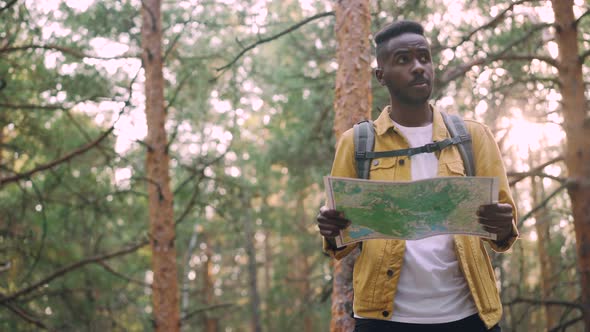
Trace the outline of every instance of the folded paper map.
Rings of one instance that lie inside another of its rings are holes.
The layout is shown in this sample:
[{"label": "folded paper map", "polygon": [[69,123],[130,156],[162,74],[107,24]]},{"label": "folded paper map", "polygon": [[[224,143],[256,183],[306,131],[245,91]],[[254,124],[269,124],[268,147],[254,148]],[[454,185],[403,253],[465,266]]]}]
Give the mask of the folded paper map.
[{"label": "folded paper map", "polygon": [[494,177],[441,177],[424,180],[405,182],[371,181],[369,180],[326,176],[324,179],[329,208],[343,212],[346,218],[352,222],[351,226],[341,232],[336,241],[338,247],[369,239],[386,238],[414,240],[441,234],[464,234],[478,236],[495,240],[495,235],[484,230],[477,220],[476,212],[480,205],[496,203],[498,198],[498,180]]}]

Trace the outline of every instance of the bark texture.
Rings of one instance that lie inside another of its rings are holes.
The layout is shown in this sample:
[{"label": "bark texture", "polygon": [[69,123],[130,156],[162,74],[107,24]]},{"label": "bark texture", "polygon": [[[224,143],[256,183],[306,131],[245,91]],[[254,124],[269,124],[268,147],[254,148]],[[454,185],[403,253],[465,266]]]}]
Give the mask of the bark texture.
[{"label": "bark texture", "polygon": [[142,0],[142,57],[145,76],[146,115],[148,130],[146,141],[147,150],[146,167],[148,186],[149,212],[153,278],[152,295],[155,330],[165,332],[179,331],[180,327],[175,240],[175,229],[173,213],[173,196],[170,189],[169,160],[167,149],[167,136],[165,128],[166,116],[164,105],[164,82],[162,69],[161,0]]},{"label": "bark texture", "polygon": [[[370,65],[371,61],[370,24],[370,2],[366,0],[338,0],[335,6],[335,14],[336,18],[335,31],[337,42],[337,55],[338,69],[336,74],[334,107],[335,111],[334,132],[338,140],[342,133],[352,127],[354,123],[364,119],[370,119],[372,102],[371,87],[371,77],[372,73]],[[352,269],[359,251],[356,250],[343,259],[335,262],[332,301],[332,318],[330,326],[330,332],[354,331],[354,320],[350,316],[352,309]]]},{"label": "bark texture", "polygon": [[248,258],[248,280],[251,316],[251,331],[256,332],[262,331],[260,308],[260,298],[258,286],[258,270],[256,258],[255,238],[254,222],[251,218],[244,223],[246,239],[246,251]]},{"label": "bark texture", "polygon": [[552,6],[555,14],[556,32],[556,40],[559,49],[558,72],[561,89],[564,123],[567,141],[565,160],[568,170],[570,182],[568,189],[571,200],[576,236],[577,259],[581,285],[584,322],[586,331],[590,331],[590,138],[590,118],[588,109],[582,72],[582,63],[579,55],[578,34],[575,16],[573,10],[573,0],[552,0]]},{"label": "bark texture", "polygon": [[[215,303],[214,289],[215,279],[213,271],[213,252],[211,248],[211,244],[208,240],[207,234],[202,234],[203,241],[206,245],[205,253],[206,260],[202,270],[202,298],[204,301],[206,307],[213,306],[217,303]],[[206,312],[204,312],[202,321],[205,328],[205,332],[219,332],[219,320],[214,316]]]},{"label": "bark texture", "polygon": [[[549,250],[551,242],[550,230],[551,222],[551,217],[549,209],[546,206],[534,212],[534,216],[536,221],[535,228],[537,235],[537,247],[541,272],[541,300],[547,301],[552,299],[553,291],[557,275],[554,269],[556,265]],[[546,197],[542,178],[531,176],[531,191],[533,206],[539,206]],[[546,332],[552,329],[559,320],[560,310],[558,306],[545,305],[543,308],[545,320]],[[530,160],[529,164],[531,169],[540,164],[540,158],[539,154],[529,150]]]}]

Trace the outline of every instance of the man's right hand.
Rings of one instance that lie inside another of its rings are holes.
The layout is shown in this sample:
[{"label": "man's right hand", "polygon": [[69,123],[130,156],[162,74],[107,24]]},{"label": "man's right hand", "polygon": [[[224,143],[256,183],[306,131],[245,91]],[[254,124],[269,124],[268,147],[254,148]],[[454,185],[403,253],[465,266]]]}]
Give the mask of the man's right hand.
[{"label": "man's right hand", "polygon": [[347,228],[351,223],[348,219],[346,219],[343,213],[336,210],[330,209],[326,206],[322,206],[320,209],[320,212],[316,218],[321,235],[328,239],[333,239],[339,234],[340,230]]}]

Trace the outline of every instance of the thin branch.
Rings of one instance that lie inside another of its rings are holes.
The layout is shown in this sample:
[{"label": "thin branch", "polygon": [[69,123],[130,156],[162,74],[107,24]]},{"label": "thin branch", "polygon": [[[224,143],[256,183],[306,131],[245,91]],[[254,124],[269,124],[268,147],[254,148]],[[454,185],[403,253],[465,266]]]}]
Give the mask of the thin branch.
[{"label": "thin branch", "polygon": [[[167,60],[167,58],[172,51],[175,47],[181,37],[183,33],[186,29],[182,29],[180,33],[177,34],[170,44],[170,46],[164,53],[162,61],[165,63]],[[186,22],[184,25],[185,25],[186,28]]]},{"label": "thin branch", "polygon": [[[184,210],[177,219],[176,218],[175,225],[176,225],[180,224],[184,219],[190,213],[197,202],[199,191],[197,186],[196,185],[194,189],[190,199]],[[205,177],[204,172],[205,171],[202,171],[199,176],[199,180],[197,180],[197,184]]]},{"label": "thin branch", "polygon": [[539,30],[553,25],[548,23],[542,23],[544,24],[539,24],[530,29],[524,36],[511,42],[503,49],[495,54],[491,54],[485,57],[481,57],[474,59],[471,61],[457,66],[446,71],[439,82],[443,84],[443,85],[463,75],[473,67],[476,66],[503,60],[516,61],[526,61],[537,60],[545,62],[555,67],[558,67],[558,62],[554,59],[550,57],[531,54],[506,54],[517,45],[530,37],[534,33]]},{"label": "thin branch", "polygon": [[87,54],[83,52],[70,48],[62,46],[51,44],[44,45],[32,44],[24,45],[9,47],[4,48],[0,49],[0,54],[21,51],[33,50],[37,49],[57,51],[69,55],[82,59],[85,58],[91,58],[103,60],[123,59],[130,58],[140,58],[135,54],[124,54],[119,56],[109,57],[103,57],[95,55]]},{"label": "thin branch", "polygon": [[1,13],[6,10],[13,6],[18,0],[11,0],[13,1],[9,1],[4,7],[0,8],[0,13]]},{"label": "thin branch", "polygon": [[44,198],[35,182],[31,180],[31,185],[39,201],[42,207],[41,211],[42,225],[42,231],[39,248],[38,247],[37,252],[35,255],[34,260],[30,267],[21,280],[27,280],[31,275],[39,262],[44,248],[47,235],[47,230],[48,220],[47,215],[45,209],[46,204]]},{"label": "thin branch", "polygon": [[590,9],[587,9],[586,12],[585,12],[579,17],[575,20],[573,24],[575,26],[573,27],[577,27],[579,24],[579,23],[585,16],[590,15]]},{"label": "thin branch", "polygon": [[[508,172],[507,175],[508,177],[516,176],[520,177],[539,176],[539,177],[552,179],[558,182],[563,183],[568,179],[560,177],[559,177],[551,175],[541,172]],[[512,181],[508,184],[512,185]]]},{"label": "thin branch", "polygon": [[217,304],[197,309],[185,315],[181,318],[181,322],[189,319],[193,316],[200,313],[211,310],[217,309],[234,306],[236,304],[232,303],[224,303],[220,304]]},{"label": "thin branch", "polygon": [[518,182],[526,178],[527,176],[538,173],[546,167],[550,165],[564,160],[564,156],[558,156],[536,167],[528,172],[520,174],[521,175],[515,175],[518,173],[514,172],[508,172],[508,174],[514,174],[516,178],[510,181],[509,184],[511,186],[515,185]]},{"label": "thin branch", "polygon": [[109,253],[86,258],[61,268],[39,281],[25,288],[8,295],[0,295],[0,304],[4,304],[21,296],[29,293],[47,284],[53,280],[62,276],[76,269],[92,263],[98,263],[102,261],[134,252],[148,244],[149,240],[142,240],[142,241],[117,251]]},{"label": "thin branch", "polygon": [[23,109],[32,110],[36,110],[40,109],[45,110],[66,110],[70,108],[71,107],[66,107],[62,105],[47,105],[25,104],[20,104],[4,103],[0,103],[0,108],[17,109],[25,110]]},{"label": "thin branch", "polygon": [[192,77],[193,71],[192,71],[186,75],[181,79],[176,88],[169,102],[165,107],[165,112],[167,113],[169,109],[169,108],[173,106],[182,89],[188,80]]},{"label": "thin branch", "polygon": [[518,224],[518,228],[522,227],[523,223],[528,219],[533,216],[533,214],[542,208],[544,208],[547,203],[554,197],[563,190],[567,188],[570,184],[569,182],[565,182],[559,187],[549,195],[541,202],[524,216],[519,219]]},{"label": "thin branch", "polygon": [[15,305],[9,303],[5,303],[7,304],[4,304],[7,308],[18,316],[29,323],[30,323],[41,329],[46,330],[50,330],[44,323],[37,319],[31,316],[31,314],[20,308]]},{"label": "thin branch", "polygon": [[152,285],[148,283],[132,278],[121,273],[115,270],[106,263],[103,261],[101,261],[97,263],[99,265],[107,271],[112,274],[122,279],[132,283],[147,287],[152,287]]},{"label": "thin branch", "polygon": [[333,16],[335,12],[324,12],[326,13],[321,13],[308,18],[282,31],[277,34],[270,36],[266,38],[261,38],[256,42],[251,44],[247,47],[242,50],[234,59],[227,64],[223,66],[215,69],[218,71],[224,71],[231,67],[234,64],[246,53],[257,46],[271,41],[279,38],[284,35],[296,30],[306,24],[317,19],[322,18],[328,16]]},{"label": "thin branch", "polygon": [[557,300],[545,300],[530,298],[525,298],[517,297],[509,302],[504,304],[508,306],[520,303],[526,303],[535,305],[552,306],[561,306],[575,308],[581,310],[583,309],[583,306],[579,303],[565,301]]},{"label": "thin branch", "polygon": [[478,32],[487,29],[496,27],[498,24],[504,20],[507,13],[512,10],[516,6],[528,2],[534,2],[540,0],[521,0],[510,3],[510,5],[484,25],[478,27],[465,36],[462,37],[461,41],[457,44],[448,48],[455,49],[465,42],[469,40]]},{"label": "thin branch", "polygon": [[106,131],[93,141],[86,144],[81,147],[70,152],[48,163],[38,166],[35,168],[26,172],[17,174],[12,176],[8,176],[0,179],[0,188],[6,184],[16,182],[26,178],[30,177],[34,174],[54,167],[86,152],[96,146],[104,140],[114,130],[114,126]]},{"label": "thin branch", "polygon": [[579,60],[582,65],[585,61],[586,57],[590,56],[590,49],[588,49],[579,56]]},{"label": "thin branch", "polygon": [[554,332],[565,331],[566,328],[582,320],[585,317],[582,315],[579,316],[563,323],[562,323],[548,331],[550,332]]}]

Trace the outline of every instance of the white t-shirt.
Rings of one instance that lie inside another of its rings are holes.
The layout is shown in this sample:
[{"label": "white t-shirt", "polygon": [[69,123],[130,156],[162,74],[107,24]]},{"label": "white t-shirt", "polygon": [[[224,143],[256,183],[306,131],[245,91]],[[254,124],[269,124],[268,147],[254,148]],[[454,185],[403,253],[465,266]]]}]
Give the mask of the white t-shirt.
[{"label": "white t-shirt", "polygon": [[[440,235],[419,240],[407,241],[403,264],[394,301],[394,307],[392,321],[408,323],[429,324],[435,324],[456,321],[477,313],[477,309],[474,303],[465,279],[461,272],[454,248],[453,235]],[[412,180],[416,180],[437,177],[438,161],[434,153],[423,153],[411,156],[411,174]],[[407,140],[411,147],[419,147],[432,142],[432,124],[424,127],[404,127],[394,122],[395,126]]]}]

